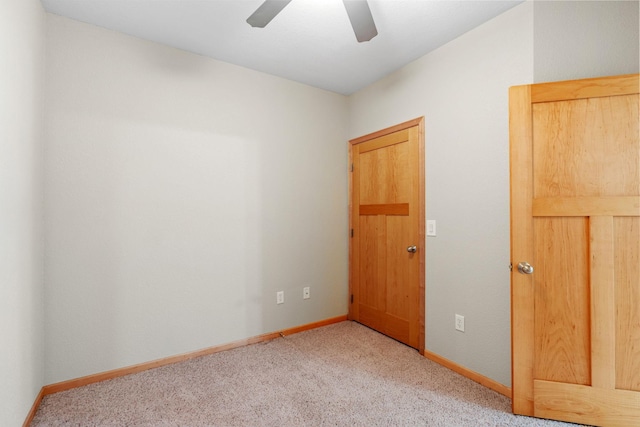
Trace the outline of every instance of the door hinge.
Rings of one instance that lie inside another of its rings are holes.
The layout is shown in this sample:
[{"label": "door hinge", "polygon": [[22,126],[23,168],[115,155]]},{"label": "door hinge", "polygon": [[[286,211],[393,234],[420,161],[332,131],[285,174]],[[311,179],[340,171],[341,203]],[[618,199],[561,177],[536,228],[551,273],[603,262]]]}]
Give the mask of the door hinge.
[{"label": "door hinge", "polygon": [[350,231],[351,238],[355,237],[354,236],[354,231],[353,227]]},{"label": "door hinge", "polygon": [[354,301],[354,296],[352,293],[351,296],[350,301],[352,305]]},{"label": "door hinge", "polygon": [[351,172],[355,171],[354,170],[354,165],[352,162],[351,167]]}]

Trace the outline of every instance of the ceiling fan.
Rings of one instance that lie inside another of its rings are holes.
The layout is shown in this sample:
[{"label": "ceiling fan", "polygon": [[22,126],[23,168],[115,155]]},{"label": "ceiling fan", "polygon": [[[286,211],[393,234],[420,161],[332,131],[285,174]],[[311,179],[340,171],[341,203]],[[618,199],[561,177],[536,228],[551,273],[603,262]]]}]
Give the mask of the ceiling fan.
[{"label": "ceiling fan", "polygon": [[[378,34],[367,0],[342,0],[345,7],[358,42],[363,42],[371,40]],[[289,4],[293,0],[265,0],[251,16],[246,21],[253,27],[263,28]]]}]

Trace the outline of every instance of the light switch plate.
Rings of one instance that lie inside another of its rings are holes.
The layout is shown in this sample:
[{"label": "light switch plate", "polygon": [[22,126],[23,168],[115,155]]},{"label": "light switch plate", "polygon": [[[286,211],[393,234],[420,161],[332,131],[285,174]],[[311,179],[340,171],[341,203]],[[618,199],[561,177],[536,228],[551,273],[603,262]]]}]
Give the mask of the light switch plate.
[{"label": "light switch plate", "polygon": [[426,223],[426,232],[427,236],[436,236],[436,221],[434,220],[427,220]]},{"label": "light switch plate", "polygon": [[455,314],[455,329],[458,331],[464,332],[465,328],[465,321],[464,316],[457,314]]}]

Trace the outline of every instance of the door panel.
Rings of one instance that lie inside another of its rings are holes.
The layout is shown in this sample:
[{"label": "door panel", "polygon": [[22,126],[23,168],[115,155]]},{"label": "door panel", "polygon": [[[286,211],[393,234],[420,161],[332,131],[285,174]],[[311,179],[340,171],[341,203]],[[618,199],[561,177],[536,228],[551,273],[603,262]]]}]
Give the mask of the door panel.
[{"label": "door panel", "polygon": [[374,286],[374,284],[382,281],[385,273],[384,239],[386,236],[386,222],[383,216],[368,216],[361,216],[360,241],[360,252],[368,254],[368,257],[362,257],[360,265],[360,277],[361,291],[360,296],[361,304],[376,310],[382,310],[385,306],[385,298],[384,289],[379,287]]},{"label": "door panel", "polygon": [[405,317],[409,314],[410,308],[411,288],[404,285],[415,279],[411,274],[411,265],[404,260],[409,256],[406,250],[400,251],[395,248],[404,248],[406,241],[401,237],[410,235],[409,223],[399,216],[387,216],[387,235],[388,240],[386,257],[387,261],[386,281],[387,285],[387,310],[388,314],[398,317]]},{"label": "door panel", "polygon": [[640,391],[640,305],[629,304],[629,301],[640,301],[640,218],[626,217],[619,217],[614,219],[614,256],[616,284],[615,294],[616,300],[616,312],[618,317],[616,333],[616,389]]},{"label": "door panel", "polygon": [[534,232],[536,239],[534,285],[536,289],[534,305],[535,309],[535,378],[579,384],[590,384],[590,359],[589,288],[584,284],[588,282],[588,247],[587,224],[585,218],[561,217],[559,218],[535,218],[534,223]]},{"label": "door panel", "polygon": [[[633,95],[539,103],[533,104],[533,133],[534,197],[625,196],[638,194],[637,184],[640,171],[640,155],[637,144],[629,144],[629,138],[638,133],[637,121],[630,120],[625,116],[638,116],[638,95]],[[571,123],[571,126],[558,126],[559,123]]]},{"label": "door panel", "polygon": [[[350,246],[350,318],[366,325],[422,351],[424,344],[424,301],[420,301],[423,295],[424,261],[424,203],[422,118],[377,133],[350,141],[350,153],[353,164],[350,183],[350,220],[352,231]],[[416,253],[409,252],[407,248],[414,245],[418,248]]]},{"label": "door panel", "polygon": [[534,266],[533,274],[512,273],[512,309],[513,409],[514,413],[596,425],[619,426],[640,425],[640,164],[639,75],[634,75],[514,87],[510,91],[512,264],[527,261]]},{"label": "door panel", "polygon": [[410,147],[408,146],[409,132],[405,130],[381,139],[391,145],[383,145],[376,139],[358,146],[359,158],[359,175],[367,179],[360,179],[360,205],[381,204],[391,204],[410,201],[411,179],[415,169],[405,166],[410,165]]}]

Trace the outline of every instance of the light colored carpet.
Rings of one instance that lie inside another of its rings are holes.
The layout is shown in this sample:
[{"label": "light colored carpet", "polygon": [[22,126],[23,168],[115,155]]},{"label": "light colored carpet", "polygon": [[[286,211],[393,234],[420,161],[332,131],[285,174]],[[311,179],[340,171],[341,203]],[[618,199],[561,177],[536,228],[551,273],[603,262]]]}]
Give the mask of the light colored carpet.
[{"label": "light colored carpet", "polygon": [[418,352],[352,321],[336,324],[263,343],[219,353],[47,396],[43,400],[31,426],[475,426],[569,426],[569,424],[511,415],[509,399],[422,357]]}]

